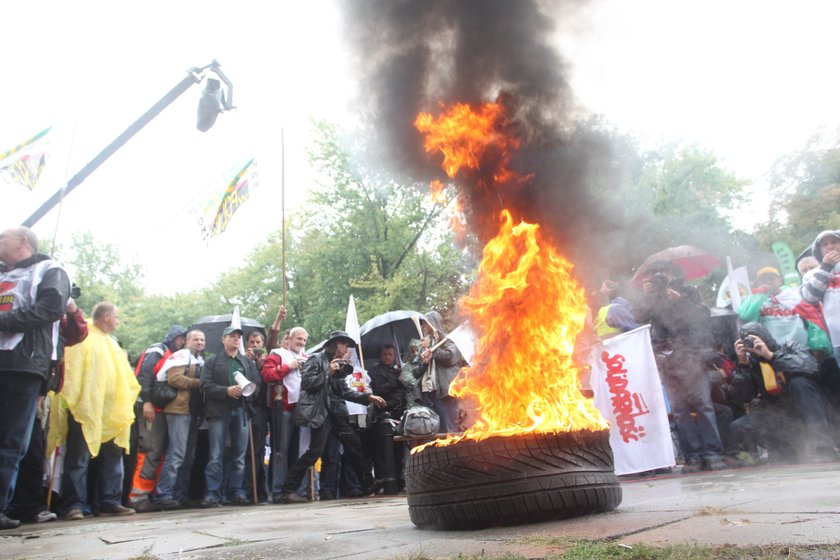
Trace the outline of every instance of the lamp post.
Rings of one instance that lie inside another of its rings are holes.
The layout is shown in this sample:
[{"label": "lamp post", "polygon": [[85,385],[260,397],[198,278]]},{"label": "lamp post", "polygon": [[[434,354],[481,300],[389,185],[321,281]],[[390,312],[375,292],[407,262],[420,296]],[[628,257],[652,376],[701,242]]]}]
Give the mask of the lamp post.
[{"label": "lamp post", "polygon": [[[22,226],[31,227],[47,214],[51,209],[80,184],[95,170],[162,111],[193,85],[200,83],[207,78],[207,84],[199,102],[197,120],[197,128],[204,133],[213,125],[219,113],[233,109],[233,83],[221,72],[218,61],[214,60],[204,67],[190,69],[187,76],[132,124],[80,170],[23,222]],[[226,85],[227,95],[222,91],[220,81]],[[214,75],[219,79],[209,78],[210,74]]]}]

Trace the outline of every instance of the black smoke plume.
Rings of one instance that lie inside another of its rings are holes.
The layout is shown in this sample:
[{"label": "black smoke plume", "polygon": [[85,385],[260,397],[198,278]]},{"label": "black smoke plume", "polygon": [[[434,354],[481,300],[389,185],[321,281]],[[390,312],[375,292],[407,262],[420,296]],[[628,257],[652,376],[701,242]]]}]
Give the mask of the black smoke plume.
[{"label": "black smoke plume", "polygon": [[516,172],[533,177],[522,186],[500,185],[496,193],[477,187],[480,178],[468,173],[454,179],[465,199],[468,222],[482,243],[496,234],[498,213],[504,205],[512,211],[515,220],[538,222],[545,232],[576,265],[580,276],[598,275],[598,268],[611,257],[608,248],[615,231],[622,228],[620,206],[614,198],[615,189],[627,179],[628,170],[620,161],[610,135],[598,127],[576,104],[569,83],[569,66],[552,44],[559,24],[586,9],[584,2],[539,2],[532,0],[485,0],[401,1],[355,0],[343,3],[349,42],[357,59],[360,83],[360,108],[374,133],[382,162],[418,179],[445,179],[440,168],[441,155],[424,152],[423,137],[412,124],[420,111],[439,114],[442,104],[466,103],[475,106],[499,100],[508,108],[509,125],[523,142],[511,162]]}]

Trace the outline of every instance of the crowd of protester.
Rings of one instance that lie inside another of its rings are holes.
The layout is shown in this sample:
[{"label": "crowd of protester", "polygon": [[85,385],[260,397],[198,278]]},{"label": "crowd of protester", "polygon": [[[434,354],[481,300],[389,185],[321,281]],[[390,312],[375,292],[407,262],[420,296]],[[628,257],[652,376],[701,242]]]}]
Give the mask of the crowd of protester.
[{"label": "crowd of protester", "polygon": [[[456,344],[446,336],[442,315],[431,310],[420,319],[418,338],[409,342],[402,357],[395,346],[385,345],[365,370],[353,366],[354,341],[345,331],[333,331],[318,351],[306,354],[309,335],[301,325],[283,331],[284,307],[268,330],[225,326],[217,353],[205,356],[207,337],[203,330],[175,325],[138,357],[134,369],[113,335],[120,323],[119,308],[106,301],[94,306],[87,321],[74,301],[70,282],[62,267],[38,251],[38,239],[25,227],[0,233],[0,427],[0,529],[15,528],[21,523],[84,519],[89,516],[123,516],[141,512],[227,505],[284,504],[402,492],[408,445],[393,438],[397,423],[411,407],[422,406],[437,413],[440,432],[459,432],[467,412],[448,388],[465,362]],[[840,231],[826,231],[815,238],[811,257],[800,261],[801,287],[784,287],[778,270],[767,266],[757,272],[755,290],[738,308],[738,317],[713,318],[697,289],[681,280],[678,268],[662,260],[647,267],[638,297],[621,298],[617,282],[604,281],[591,323],[594,336],[607,339],[647,323],[684,473],[725,469],[764,460],[815,462],[837,460],[836,417],[840,401],[840,308]]]},{"label": "crowd of protester", "polygon": [[633,302],[619,296],[617,282],[605,281],[598,295],[602,305],[593,312],[593,330],[596,337],[607,338],[649,323],[651,327],[651,341],[665,395],[670,408],[669,414],[683,473],[739,467],[762,461],[781,462],[827,462],[839,460],[840,434],[835,423],[840,413],[840,266],[840,231],[824,231],[816,237],[808,253],[797,262],[801,278],[797,285],[785,286],[779,270],[769,265],[758,270],[753,288],[736,309],[713,317],[710,308],[704,304],[697,289],[681,280],[679,267],[665,261],[652,262],[646,269],[640,296]]}]

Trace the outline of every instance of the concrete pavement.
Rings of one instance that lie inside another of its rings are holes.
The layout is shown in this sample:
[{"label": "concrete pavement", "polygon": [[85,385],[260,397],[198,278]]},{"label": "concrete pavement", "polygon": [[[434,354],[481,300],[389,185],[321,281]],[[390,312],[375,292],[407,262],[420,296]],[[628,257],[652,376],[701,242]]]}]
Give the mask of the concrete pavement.
[{"label": "concrete pavement", "polygon": [[432,557],[455,557],[459,554],[520,554],[528,558],[539,558],[560,550],[558,543],[568,539],[607,539],[624,544],[644,543],[654,546],[679,543],[756,545],[781,544],[804,545],[840,543],[840,464],[763,467],[692,475],[622,480],[623,501],[615,512],[561,521],[475,531],[453,532],[419,530],[410,523],[405,496],[316,502],[302,505],[236,507],[145,514],[122,518],[100,518],[71,522],[60,521],[39,525],[23,525],[20,529],[0,532],[0,558],[203,559],[252,559],[263,558],[363,560],[405,558],[422,554]]}]

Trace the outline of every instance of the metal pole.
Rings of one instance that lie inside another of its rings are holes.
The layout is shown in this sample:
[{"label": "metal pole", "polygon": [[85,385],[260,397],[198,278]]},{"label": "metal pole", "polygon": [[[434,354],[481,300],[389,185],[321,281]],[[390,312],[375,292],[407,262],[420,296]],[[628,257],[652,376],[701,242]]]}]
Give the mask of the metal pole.
[{"label": "metal pole", "polygon": [[31,227],[47,214],[62,198],[68,195],[94,171],[163,110],[195,83],[200,83],[201,78],[195,74],[200,70],[195,68],[178,84],[106,147],[92,160],[68,181],[66,185],[57,191],[32,214],[23,222],[22,226]]},{"label": "metal pole", "polygon": [[285,159],[284,136],[284,131],[281,127],[281,229],[282,227],[281,236],[282,268],[281,282],[282,284],[282,305],[286,307],[286,241],[285,210]]}]

